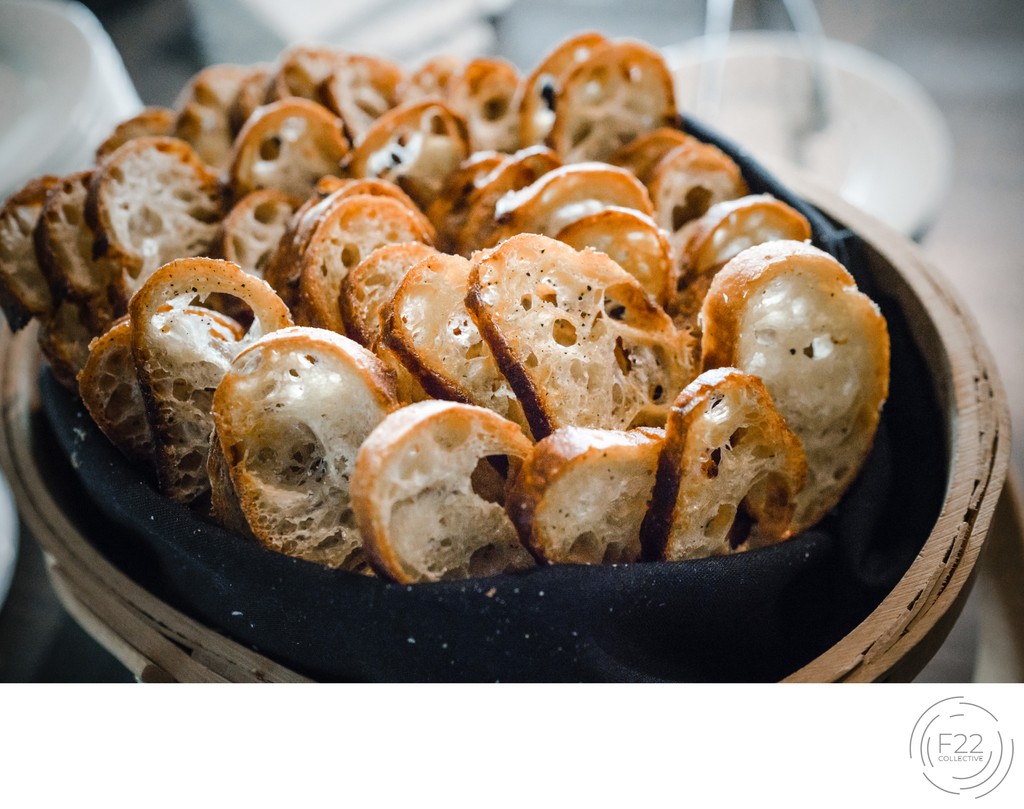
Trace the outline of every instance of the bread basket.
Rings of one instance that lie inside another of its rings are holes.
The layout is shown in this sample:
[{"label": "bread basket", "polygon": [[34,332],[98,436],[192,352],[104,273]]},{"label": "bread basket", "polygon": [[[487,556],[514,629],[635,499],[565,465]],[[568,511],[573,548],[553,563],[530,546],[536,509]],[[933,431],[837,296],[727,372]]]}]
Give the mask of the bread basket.
[{"label": "bread basket", "polygon": [[[801,645],[799,654],[736,674],[712,655],[719,638],[697,634],[706,664],[693,671],[674,667],[685,655],[682,636],[662,633],[665,663],[642,673],[602,658],[595,669],[560,668],[562,648],[573,643],[567,625],[547,646],[533,645],[532,624],[509,623],[503,638],[497,605],[532,586],[534,604],[544,604],[545,586],[560,582],[553,568],[443,590],[338,580],[343,590],[362,591],[371,607],[406,602],[453,626],[453,645],[464,645],[461,659],[439,635],[430,649],[413,613],[386,626],[386,645],[356,622],[317,633],[317,601],[278,599],[276,616],[250,617],[249,607],[232,607],[242,588],[215,543],[169,544],[158,553],[135,544],[116,521],[81,493],[106,472],[94,459],[84,473],[76,446],[92,425],[71,411],[60,441],[44,412],[43,394],[52,402],[55,389],[41,376],[35,326],[0,336],[0,382],[5,400],[0,428],[0,458],[25,522],[44,549],[55,590],[74,617],[141,680],[285,681],[311,678],[449,680],[512,679],[782,679],[807,682],[901,680],[912,678],[942,642],[963,606],[1005,476],[1009,451],[1008,410],[989,355],[971,319],[911,242],[796,177],[786,179],[838,227],[858,235],[859,261],[893,325],[902,330],[920,372],[904,378],[895,365],[890,409],[902,408],[904,426],[916,420],[901,397],[921,395],[936,414],[916,457],[900,457],[895,489],[908,499],[878,513],[890,522],[881,533],[894,537],[927,513],[926,537],[912,547],[895,585],[876,586],[877,598],[829,625],[828,648]],[[327,608],[339,610],[327,571],[311,570],[303,561],[275,558],[260,585],[271,595],[295,579],[313,581]],[[815,604],[806,593],[830,598],[828,582],[804,582],[795,627],[815,626]],[[614,593],[622,572],[597,568],[566,573],[570,586],[561,595],[572,597],[572,576],[588,576]],[[817,551],[813,541],[784,543],[779,553],[791,555],[793,569]],[[633,566],[656,602],[663,566]],[[148,489],[140,483],[141,498],[128,516],[137,524],[158,516],[144,511]],[[908,479],[919,467],[930,488],[927,494]],[[165,523],[169,535],[206,531],[172,523]],[[589,616],[591,628],[614,623],[611,616]],[[205,577],[201,585],[192,579],[190,567],[198,564]],[[262,629],[272,623],[276,641],[267,644]],[[213,591],[201,605],[193,588]],[[613,599],[600,604],[610,614],[620,604]],[[476,649],[486,649],[486,665],[475,659]],[[857,496],[871,500],[870,481]],[[603,655],[600,642],[586,653]],[[248,605],[260,600],[250,587]],[[163,513],[155,533],[165,530]],[[629,635],[629,621],[617,630]],[[845,530],[858,531],[856,518]]]}]

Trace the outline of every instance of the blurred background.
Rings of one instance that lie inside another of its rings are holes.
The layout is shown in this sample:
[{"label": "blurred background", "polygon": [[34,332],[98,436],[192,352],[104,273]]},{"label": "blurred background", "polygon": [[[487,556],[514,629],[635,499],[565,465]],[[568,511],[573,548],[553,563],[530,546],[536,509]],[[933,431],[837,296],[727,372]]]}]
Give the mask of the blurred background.
[{"label": "blurred background", "polygon": [[[526,72],[566,35],[592,28],[610,36],[635,36],[663,49],[679,77],[681,106],[736,136],[772,165],[794,161],[837,191],[920,242],[927,257],[960,295],[996,358],[1018,432],[1024,431],[1024,331],[1019,324],[1024,310],[1024,3],[1013,0],[901,0],[858,0],[697,2],[688,0],[351,0],[342,3],[313,0],[95,0],[86,3],[109,35],[143,104],[170,106],[191,75],[208,63],[272,61],[289,43],[315,41],[388,56],[413,67],[435,53],[502,56]],[[67,617],[47,584],[38,547],[22,541],[9,596],[0,610],[0,681],[103,681],[130,680],[128,673]],[[920,677],[920,681],[961,682],[973,679],[983,616],[977,587],[948,641]],[[772,55],[771,38],[753,32],[793,31],[805,33],[803,73],[786,85],[806,88],[766,101],[764,79],[791,70]],[[810,133],[797,154],[770,110],[786,109],[790,121],[794,104]],[[1014,438],[1012,469],[1024,473],[1024,442]],[[827,46],[813,36],[818,29],[829,41]]]}]

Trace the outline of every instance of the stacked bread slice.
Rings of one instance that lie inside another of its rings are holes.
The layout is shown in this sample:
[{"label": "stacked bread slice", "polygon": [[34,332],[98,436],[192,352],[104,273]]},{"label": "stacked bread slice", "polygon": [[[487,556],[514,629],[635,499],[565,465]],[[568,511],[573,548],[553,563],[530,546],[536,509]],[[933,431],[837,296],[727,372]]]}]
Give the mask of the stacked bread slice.
[{"label": "stacked bread slice", "polygon": [[667,70],[659,54],[641,43],[585,33],[566,41],[525,77],[502,60],[437,58],[411,73],[388,61],[323,47],[292,47],[275,64],[210,66],[195,76],[172,109],[150,108],[113,131],[89,171],[32,181],[0,208],[0,304],[14,330],[39,320],[39,342],[58,379],[78,391],[97,425],[131,461],[151,470],[161,491],[252,542],[315,563],[411,583],[515,571],[537,564],[672,561],[744,551],[787,539],[825,517],[851,485],[871,447],[888,389],[888,338],[883,317],[836,260],[807,243],[812,234],[805,216],[768,194],[751,195],[739,166],[724,152],[681,131]]}]

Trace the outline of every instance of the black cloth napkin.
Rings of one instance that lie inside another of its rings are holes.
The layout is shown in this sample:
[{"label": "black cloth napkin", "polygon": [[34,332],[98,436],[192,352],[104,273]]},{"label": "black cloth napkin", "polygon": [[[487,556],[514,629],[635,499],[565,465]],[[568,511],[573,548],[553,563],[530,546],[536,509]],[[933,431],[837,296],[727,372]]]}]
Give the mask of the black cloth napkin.
[{"label": "black cloth napkin", "polygon": [[307,676],[323,680],[384,681],[684,681],[747,682],[779,680],[824,652],[864,619],[900,579],[922,546],[938,516],[948,479],[945,427],[934,385],[900,308],[869,275],[858,236],[833,226],[823,215],[787,191],[744,152],[689,119],[681,121],[682,128],[722,148],[737,161],[753,193],[769,192],[798,208],[811,220],[816,244],[839,258],[880,306],[888,322],[892,349],[890,393],[873,451],[853,487],[833,513],[811,531],[776,546],[732,556],[685,562],[598,566],[562,565],[476,580],[405,586],[325,568],[276,554],[207,522],[197,513],[159,496],[151,479],[127,462],[94,426],[78,399],[43,370],[40,379],[44,409],[59,447],[88,497],[74,508],[96,548],[135,581],[181,612]]}]

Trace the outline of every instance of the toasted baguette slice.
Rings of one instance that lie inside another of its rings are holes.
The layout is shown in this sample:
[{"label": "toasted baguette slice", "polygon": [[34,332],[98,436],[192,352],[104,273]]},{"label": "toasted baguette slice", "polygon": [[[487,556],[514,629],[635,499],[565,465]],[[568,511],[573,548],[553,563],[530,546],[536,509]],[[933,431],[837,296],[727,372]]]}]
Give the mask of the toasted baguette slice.
[{"label": "toasted baguette slice", "polygon": [[668,152],[678,147],[696,142],[695,138],[673,127],[658,127],[637,137],[612,154],[607,160],[610,164],[628,169],[645,185],[650,185],[656,167]]},{"label": "toasted baguette slice", "polygon": [[466,303],[503,372],[523,406],[534,437],[539,440],[562,425],[618,429],[662,423],[675,394],[695,376],[690,336],[676,331],[667,315],[650,300],[637,281],[606,256],[588,249],[580,253],[562,243],[540,235],[514,235],[498,247],[474,258]]},{"label": "toasted baguette slice", "polygon": [[678,326],[699,332],[698,316],[705,295],[716,272],[742,250],[754,245],[775,240],[805,241],[812,236],[809,221],[799,212],[768,194],[746,196],[715,204],[688,229],[688,234],[679,256],[674,295],[669,310]]},{"label": "toasted baguette slice", "polygon": [[161,265],[171,260],[209,253],[223,214],[222,189],[217,177],[185,142],[176,138],[144,137],[131,140],[112,153],[93,173],[86,202],[86,220],[97,236],[93,253],[115,262],[123,272],[140,283]]},{"label": "toasted baguette slice", "polygon": [[262,189],[248,194],[236,203],[224,220],[217,241],[218,252],[225,259],[237,264],[245,271],[262,279],[267,262],[283,236],[292,217],[301,203],[297,198],[275,189]]},{"label": "toasted baguette slice", "polygon": [[505,161],[507,156],[495,151],[476,151],[465,159],[455,171],[450,174],[441,192],[426,212],[438,235],[436,243],[443,252],[458,253],[458,239],[469,213],[469,200],[472,193],[491,172]]},{"label": "toasted baguette slice", "polygon": [[808,460],[808,481],[797,500],[796,525],[799,531],[814,524],[834,507],[855,478],[873,443],[882,407],[888,395],[890,346],[886,323],[876,304],[857,289],[853,277],[831,256],[804,242],[779,241],[751,247],[737,255],[715,276],[701,310],[703,326],[702,362],[705,369],[730,365],[761,377],[783,418],[800,439]]},{"label": "toasted baguette slice", "polygon": [[431,401],[410,405],[388,416],[368,437],[359,452],[351,491],[356,520],[373,567],[379,574],[397,582],[408,583],[491,575],[533,565],[502,505],[501,487],[481,480],[495,475],[487,459],[503,455],[514,465],[529,453],[531,444],[516,425],[488,410],[454,402]]},{"label": "toasted baguette slice", "polygon": [[674,244],[684,244],[687,234],[686,227],[701,216],[715,203],[744,196],[749,191],[737,165],[730,157],[713,145],[694,140],[668,152],[656,166],[649,184],[650,193],[656,210],[655,218],[659,225],[674,237]]},{"label": "toasted baguette slice", "polygon": [[200,157],[207,165],[220,169],[226,168],[231,158],[235,132],[231,120],[232,106],[243,83],[250,73],[250,68],[238,65],[219,64],[209,66],[195,74],[180,94],[175,104],[178,113],[174,125],[174,135],[190,143]]},{"label": "toasted baguette slice", "polygon": [[634,210],[612,206],[571,223],[559,232],[555,238],[578,250],[591,247],[606,254],[639,281],[641,285],[654,301],[664,308],[668,303],[674,274],[671,248],[666,235],[649,216]]},{"label": "toasted baguette slice", "polygon": [[389,197],[403,204],[414,216],[422,228],[428,235],[431,242],[436,241],[436,230],[428,217],[412,198],[393,182],[376,178],[345,179],[336,189],[329,192],[330,201],[325,209],[350,197],[364,195],[383,197]]},{"label": "toasted baguette slice", "polygon": [[526,425],[524,414],[513,390],[500,371],[488,346],[481,336],[465,305],[470,262],[459,256],[437,254],[425,258],[410,269],[382,314],[382,341],[390,347],[428,393],[436,398],[453,400],[488,408],[522,426]]},{"label": "toasted baguette slice", "polygon": [[468,132],[463,118],[441,101],[427,100],[395,107],[376,120],[353,151],[348,166],[353,177],[378,177],[396,182],[425,211],[443,188],[448,177],[469,154]]},{"label": "toasted baguette slice", "polygon": [[146,416],[146,412],[131,350],[131,328],[127,317],[122,317],[106,333],[90,341],[87,360],[78,378],[78,388],[84,405],[95,423],[112,444],[132,461],[153,468],[155,463],[155,449],[153,435]]},{"label": "toasted baguette slice", "polygon": [[342,282],[339,305],[347,336],[369,349],[376,343],[381,333],[380,312],[384,305],[390,301],[411,267],[426,257],[438,252],[420,241],[385,245],[374,250],[346,275]]},{"label": "toasted baguette slice", "polygon": [[544,143],[555,121],[555,98],[565,76],[577,65],[587,60],[595,48],[607,42],[605,37],[595,32],[584,32],[563,41],[550,53],[541,62],[523,81],[518,106],[520,141],[524,146]]},{"label": "toasted baguette slice", "polygon": [[66,176],[48,195],[35,227],[33,235],[37,260],[56,300],[67,298],[87,304],[84,314],[88,325],[98,334],[106,330],[117,318],[126,312],[127,301],[123,295],[116,265],[102,258],[93,258],[94,233],[85,220],[85,207],[92,172],[86,171]]},{"label": "toasted baguette slice", "polygon": [[566,165],[550,170],[529,186],[506,194],[495,204],[494,217],[499,226],[492,245],[516,233],[535,233],[554,237],[566,227],[579,219],[613,206],[635,210],[646,215],[652,215],[654,210],[646,188],[628,171],[601,163],[588,162]]},{"label": "toasted baguette slice", "polygon": [[543,146],[533,146],[522,149],[506,158],[489,172],[479,177],[465,202],[464,221],[451,223],[451,245],[453,250],[468,257],[475,250],[493,246],[508,234],[506,227],[496,216],[496,209],[500,201],[507,195],[531,186],[547,173],[559,168],[562,164],[555,152]]},{"label": "toasted baguette slice", "polygon": [[96,335],[91,325],[86,303],[64,300],[57,304],[52,312],[39,318],[38,345],[46,358],[56,379],[69,390],[77,392],[77,377],[87,361],[89,341]]},{"label": "toasted baguette slice", "polygon": [[299,277],[299,299],[295,315],[300,324],[325,328],[342,333],[345,329],[339,303],[342,282],[348,273],[373,251],[384,244],[418,241],[427,243],[431,236],[423,227],[420,219],[405,206],[393,198],[363,195],[346,198],[328,209],[312,231],[303,255]]},{"label": "toasted baguette slice", "polygon": [[268,548],[332,567],[359,570],[366,566],[361,542],[353,520],[349,483],[354,483],[357,452],[369,434],[397,404],[392,377],[378,359],[346,337],[322,330],[295,326],[263,337],[237,356],[218,387],[212,403],[216,432],[240,507],[253,534]]},{"label": "toasted baguette slice", "polygon": [[343,120],[346,133],[352,143],[358,143],[369,129],[375,120],[398,104],[398,87],[404,75],[402,68],[395,63],[382,58],[358,54],[345,54],[339,60],[333,71],[320,86],[320,100]]},{"label": "toasted baguette slice", "polygon": [[325,45],[304,45],[291,46],[280,54],[267,86],[266,102],[272,102],[296,97],[320,103],[323,84],[327,81],[345,57],[344,51]]},{"label": "toasted baguette slice", "polygon": [[402,80],[398,89],[399,103],[406,104],[428,100],[444,100],[447,96],[448,88],[454,79],[462,70],[464,63],[462,58],[452,55],[439,55],[429,59]]},{"label": "toasted baguette slice", "polygon": [[490,150],[514,152],[519,146],[518,117],[515,101],[520,81],[519,73],[512,64],[502,59],[478,58],[470,61],[454,79],[447,90],[448,102],[467,122],[471,151]]},{"label": "toasted baguette slice", "polygon": [[[149,421],[156,443],[156,470],[161,491],[176,502],[189,503],[209,488],[206,467],[213,421],[210,408],[214,391],[235,354],[262,335],[292,324],[287,309],[269,286],[227,261],[194,258],[174,261],[157,270],[132,299],[130,309],[132,351]],[[196,316],[194,300],[213,294],[224,294],[238,298],[252,311],[253,323],[246,334],[230,317],[208,310]]]},{"label": "toasted baguette slice", "polygon": [[230,468],[225,457],[218,432],[215,426],[210,439],[210,447],[207,465],[207,474],[210,481],[210,515],[217,524],[242,537],[256,539],[247,521],[235,488],[230,476]]},{"label": "toasted baguette slice", "polygon": [[640,531],[644,555],[647,560],[675,561],[727,554],[777,542],[792,536],[799,527],[793,522],[797,495],[806,478],[806,460],[799,441],[780,416],[761,380],[732,368],[721,368],[704,372],[679,394],[668,419],[664,445],[659,459],[652,503]]},{"label": "toasted baguette slice", "polygon": [[598,45],[587,60],[577,65],[563,80],[556,94],[555,119],[547,142],[568,162],[606,160],[624,145],[643,133],[674,123],[677,114],[672,78],[660,53],[640,42],[622,40]]},{"label": "toasted baguette slice", "polygon": [[0,210],[0,306],[12,330],[16,331],[24,326],[35,316],[42,316],[51,312],[54,305],[51,289],[38,263],[34,247],[33,232],[49,191],[58,185],[59,177],[45,176],[31,181],[10,197]]},{"label": "toasted baguette slice", "polygon": [[316,183],[323,175],[340,175],[342,159],[348,154],[349,144],[342,131],[342,122],[322,105],[300,98],[290,98],[258,108],[250,117],[234,141],[229,176],[232,193],[235,199],[260,188],[273,188],[304,199],[312,192]]},{"label": "toasted baguette slice", "polygon": [[113,131],[97,148],[95,155],[96,163],[100,162],[130,140],[141,137],[158,136],[169,136],[173,134],[175,122],[177,116],[174,110],[165,107],[151,106],[144,109],[136,115],[118,124]]},{"label": "toasted baguette slice", "polygon": [[229,119],[232,130],[236,137],[248,120],[258,108],[265,103],[268,90],[273,74],[271,65],[263,63],[249,65],[247,73],[239,83],[235,97],[232,102],[229,111]]},{"label": "toasted baguette slice", "polygon": [[592,564],[634,562],[641,558],[640,527],[648,508],[664,433],[653,428],[624,431],[566,427],[557,430],[537,444],[523,464],[509,492],[506,507],[523,543],[540,563],[569,563]]}]

